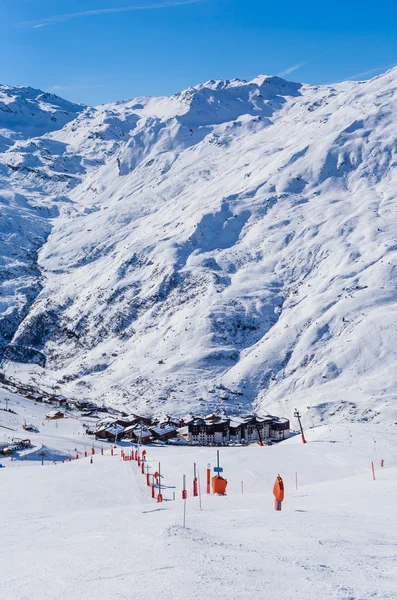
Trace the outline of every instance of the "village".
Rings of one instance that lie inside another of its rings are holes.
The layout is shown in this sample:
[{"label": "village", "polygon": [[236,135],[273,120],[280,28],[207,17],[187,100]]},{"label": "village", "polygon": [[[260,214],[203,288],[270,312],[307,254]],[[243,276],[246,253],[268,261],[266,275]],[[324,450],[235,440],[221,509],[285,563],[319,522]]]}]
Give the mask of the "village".
[{"label": "village", "polygon": [[[62,419],[77,411],[85,421],[85,432],[98,440],[114,443],[122,441],[143,444],[153,443],[181,445],[220,446],[237,445],[246,445],[251,443],[270,444],[284,440],[291,435],[289,419],[272,416],[258,416],[253,414],[241,416],[232,416],[212,414],[205,416],[190,415],[183,418],[167,415],[161,418],[146,415],[130,414],[103,406],[98,406],[90,401],[82,401],[68,400],[65,396],[57,395],[46,397],[42,394],[29,392],[24,397],[35,402],[47,404],[51,408],[46,415],[46,419],[51,420]],[[24,428],[29,430],[29,425]]]}]

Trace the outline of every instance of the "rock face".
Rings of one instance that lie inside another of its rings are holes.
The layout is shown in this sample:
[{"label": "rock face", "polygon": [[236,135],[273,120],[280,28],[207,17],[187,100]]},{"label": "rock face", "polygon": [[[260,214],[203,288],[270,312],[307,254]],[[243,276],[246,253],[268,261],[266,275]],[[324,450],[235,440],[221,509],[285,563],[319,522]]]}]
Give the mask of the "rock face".
[{"label": "rock face", "polygon": [[[65,394],[99,398],[114,404],[128,403],[137,410],[177,412],[248,409],[249,405],[290,417],[295,406],[314,422],[324,418],[390,420],[396,417],[395,385],[397,293],[397,218],[396,214],[397,150],[397,70],[393,70],[370,81],[323,86],[302,85],[263,75],[251,81],[211,81],[167,98],[142,98],[91,108],[71,104],[41,92],[0,88],[19,108],[36,101],[38,124],[30,123],[25,112],[13,129],[0,117],[0,125],[8,130],[0,157],[1,267],[0,339],[4,370],[15,377],[60,386]],[[57,120],[45,119],[42,111],[52,111]]]}]

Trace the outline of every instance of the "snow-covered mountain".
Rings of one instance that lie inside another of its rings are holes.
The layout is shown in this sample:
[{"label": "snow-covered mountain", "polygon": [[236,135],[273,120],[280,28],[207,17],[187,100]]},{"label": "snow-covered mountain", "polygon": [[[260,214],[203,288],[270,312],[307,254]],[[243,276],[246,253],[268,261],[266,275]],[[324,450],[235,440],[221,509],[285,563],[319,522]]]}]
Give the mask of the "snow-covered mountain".
[{"label": "snow-covered mountain", "polygon": [[[1,88],[0,99],[6,97],[20,107],[35,101],[31,119],[14,117],[25,125],[12,128],[0,110],[0,126],[19,135],[7,135],[0,158],[1,266],[0,332],[6,373],[40,383],[41,387],[58,385],[65,394],[100,398],[113,404],[128,402],[138,410],[206,411],[222,407],[229,412],[253,404],[256,409],[290,416],[297,406],[314,422],[322,418],[396,420],[397,217],[396,212],[397,154],[397,68],[368,82],[348,82],[326,86],[302,85],[263,75],[252,80],[211,81],[167,98],[142,97],[88,109],[26,88]],[[58,121],[43,119],[49,110]]]}]

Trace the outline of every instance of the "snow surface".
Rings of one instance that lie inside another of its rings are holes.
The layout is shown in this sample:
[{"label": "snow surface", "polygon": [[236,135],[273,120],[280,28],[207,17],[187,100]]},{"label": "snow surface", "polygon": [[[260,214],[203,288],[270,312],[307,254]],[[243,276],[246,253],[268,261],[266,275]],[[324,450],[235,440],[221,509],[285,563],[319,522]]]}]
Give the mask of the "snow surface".
[{"label": "snow surface", "polygon": [[93,108],[73,108],[64,127],[33,138],[27,135],[0,154],[0,174],[5,191],[0,194],[8,232],[1,244],[2,274],[2,330],[5,373],[51,390],[57,384],[65,395],[88,397],[146,412],[209,412],[223,408],[231,413],[251,408],[290,417],[297,406],[310,422],[358,420],[392,423],[396,422],[396,208],[397,68],[367,82],[349,82],[324,86],[302,85],[263,75],[252,80],[210,81],[168,98],[138,98]]},{"label": "snow surface", "polygon": [[[214,464],[215,448],[146,447],[150,473],[156,471],[160,460],[165,502],[155,503],[136,462],[122,462],[119,449],[114,457],[95,455],[92,465],[89,458],[60,463],[43,465],[28,454],[26,460],[2,460],[6,468],[0,469],[2,529],[0,589],[7,600],[91,600],[95,598],[127,599],[134,597],[195,600],[206,596],[230,600],[253,597],[286,600],[311,600],[322,598],[329,600],[395,600],[397,596],[397,567],[395,529],[395,499],[397,488],[396,433],[373,425],[323,426],[308,430],[306,446],[296,437],[271,447],[221,448],[221,464],[229,482],[226,497],[202,495],[200,511],[199,499],[190,497],[193,463],[197,464],[202,488],[208,461]],[[31,420],[41,421],[41,406],[15,396],[10,398],[10,409],[17,411],[16,420],[28,414]],[[273,510],[272,486],[278,472],[284,477],[286,494],[281,513]],[[55,431],[50,444],[60,453],[65,445],[66,418]],[[186,506],[186,528],[182,529],[183,511],[181,488],[183,474],[187,475],[189,497]],[[375,462],[377,480],[372,480],[370,460]],[[0,391],[0,408],[6,394]],[[298,472],[298,489],[295,489],[295,472]],[[385,468],[379,467],[382,457],[385,461]],[[0,411],[0,424],[6,413]]]}]

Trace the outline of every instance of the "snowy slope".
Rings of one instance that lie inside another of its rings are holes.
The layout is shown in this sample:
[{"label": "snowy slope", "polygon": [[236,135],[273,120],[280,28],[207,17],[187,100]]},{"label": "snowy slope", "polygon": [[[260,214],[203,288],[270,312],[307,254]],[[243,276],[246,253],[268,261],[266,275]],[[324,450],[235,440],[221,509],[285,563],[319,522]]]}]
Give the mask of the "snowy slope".
[{"label": "snowy slope", "polygon": [[[29,439],[31,444],[28,449],[20,450],[11,457],[0,456],[0,463],[7,467],[26,467],[36,465],[41,465],[42,459],[45,464],[50,464],[78,456],[84,458],[85,452],[90,453],[93,447],[98,454],[102,449],[109,451],[111,446],[106,442],[96,441],[93,436],[87,435],[84,426],[93,427],[93,423],[99,419],[82,418],[79,412],[70,410],[65,411],[65,418],[58,420],[46,420],[46,414],[55,408],[49,405],[35,402],[0,388],[0,444],[11,444],[15,440]],[[24,429],[24,425],[34,425],[35,431],[28,431]],[[9,408],[12,412],[5,410]]]},{"label": "snowy slope", "polygon": [[[60,198],[55,202],[42,192],[41,186],[29,185],[28,176],[37,172],[32,152],[41,143],[37,140],[26,144],[26,159],[23,165],[17,165],[6,151],[26,142],[29,138],[60,129],[84,110],[83,106],[71,103],[57,96],[27,87],[15,86],[0,86],[0,284],[0,354],[7,346],[20,322],[26,317],[33,302],[41,289],[41,275],[37,260],[37,252],[44,244],[52,228],[52,218],[58,215]],[[13,183],[12,174],[19,174],[19,180]]]},{"label": "snowy slope", "polygon": [[[41,466],[40,461],[1,461],[6,465],[0,472],[3,492],[0,496],[0,510],[3,518],[0,562],[8,565],[0,574],[1,590],[9,600],[91,599],[111,597],[122,600],[133,597],[195,600],[207,596],[230,600],[255,597],[285,600],[313,600],[320,597],[329,600],[397,600],[397,572],[395,546],[396,434],[372,425],[354,424],[350,427],[338,426],[314,428],[307,433],[308,443],[304,446],[298,437],[271,447],[221,448],[221,462],[228,482],[227,497],[202,495],[200,511],[199,499],[190,495],[194,461],[203,483],[208,462],[214,464],[215,448],[147,447],[147,465],[151,474],[161,465],[164,503],[156,504],[136,463],[120,461],[120,447],[113,456],[95,454],[92,465],[89,458]],[[284,477],[285,497],[281,513],[273,510],[272,486],[278,472]],[[21,416],[25,410],[38,416],[39,406],[14,397],[10,406]],[[52,438],[52,448],[65,448],[65,423],[60,423]],[[183,473],[187,476],[186,530],[182,528],[183,510],[181,487]],[[376,482],[372,478],[370,460],[376,463]],[[13,468],[26,463],[36,465],[31,468]],[[382,457],[386,467],[378,466]]]},{"label": "snowy slope", "polygon": [[20,321],[15,320],[5,343],[5,370],[21,378],[40,377],[44,385],[58,383],[67,394],[97,397],[114,404],[127,402],[142,410],[235,410],[254,403],[257,408],[289,417],[296,405],[315,423],[322,419],[394,421],[396,417],[395,367],[396,363],[396,218],[395,214],[397,69],[369,81],[323,86],[302,85],[263,75],[251,81],[211,81],[168,98],[139,98],[85,110],[60,130],[17,143],[1,155],[0,171],[11,188],[32,191],[53,211],[35,263],[42,289]]}]

